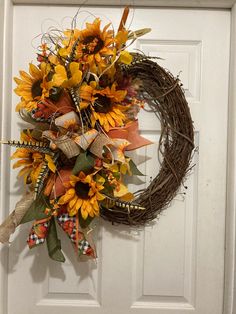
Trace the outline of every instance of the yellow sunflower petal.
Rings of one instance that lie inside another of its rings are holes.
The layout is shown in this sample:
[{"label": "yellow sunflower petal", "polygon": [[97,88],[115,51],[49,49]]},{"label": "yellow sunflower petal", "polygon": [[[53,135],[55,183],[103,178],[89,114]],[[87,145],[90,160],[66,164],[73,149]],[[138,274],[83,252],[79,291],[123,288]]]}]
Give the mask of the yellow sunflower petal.
[{"label": "yellow sunflower petal", "polygon": [[79,63],[75,62],[71,62],[69,67],[70,69],[71,74],[72,76],[78,72],[82,72],[80,71],[80,67]]},{"label": "yellow sunflower petal", "polygon": [[70,65],[70,71],[72,76],[68,81],[68,86],[71,87],[79,84],[82,78],[82,73],[79,69],[79,63],[75,62],[72,62]]},{"label": "yellow sunflower petal", "polygon": [[55,68],[55,74],[53,76],[53,82],[55,86],[61,86],[67,79],[68,81],[67,72],[66,74],[66,69],[61,65],[57,65]]},{"label": "yellow sunflower petal", "polygon": [[89,103],[84,101],[80,102],[79,105],[81,110],[86,109],[89,105]]},{"label": "yellow sunflower petal", "polygon": [[54,173],[56,172],[56,166],[53,160],[50,155],[46,154],[45,155],[45,160],[47,161],[49,169]]},{"label": "yellow sunflower petal", "polygon": [[133,59],[132,55],[127,51],[123,50],[125,51],[121,51],[119,59],[119,62],[129,65],[132,61]]},{"label": "yellow sunflower petal", "polygon": [[51,67],[48,63],[44,62],[43,61],[40,65],[40,68],[42,73],[41,75],[45,76],[43,77],[47,76],[50,71]]},{"label": "yellow sunflower petal", "polygon": [[86,220],[88,216],[88,213],[86,209],[81,207],[81,214],[84,220]]},{"label": "yellow sunflower petal", "polygon": [[114,121],[112,116],[108,113],[107,112],[106,117],[109,123],[112,127],[115,127],[115,121]]},{"label": "yellow sunflower petal", "polygon": [[75,191],[72,187],[71,189],[67,190],[66,194],[61,197],[58,202],[58,204],[65,204],[69,202],[74,196],[75,195]]},{"label": "yellow sunflower petal", "polygon": [[36,79],[41,79],[42,77],[40,69],[33,64],[31,62],[29,65],[29,71],[31,76]]},{"label": "yellow sunflower petal", "polygon": [[95,212],[99,212],[99,206],[97,201],[95,198],[95,202],[93,204],[93,209]]},{"label": "yellow sunflower petal", "polygon": [[32,163],[32,161],[26,159],[23,159],[19,160],[15,163],[13,165],[13,169],[26,165],[31,165]]},{"label": "yellow sunflower petal", "polygon": [[27,175],[31,172],[31,167],[24,167],[24,168],[20,170],[17,176],[19,177]]},{"label": "yellow sunflower petal", "polygon": [[81,99],[88,101],[91,101],[92,97],[93,89],[92,87],[86,84],[87,85],[82,85],[80,89],[80,95]]},{"label": "yellow sunflower petal", "polygon": [[93,208],[91,204],[89,203],[91,202],[85,201],[86,206],[86,210],[89,214],[91,217],[93,213]]},{"label": "yellow sunflower petal", "polygon": [[29,74],[24,71],[19,71],[20,75],[24,82],[25,81],[29,83],[32,83],[33,81],[33,80]]},{"label": "yellow sunflower petal", "polygon": [[53,55],[49,55],[48,60],[49,60],[51,64],[58,65],[59,64],[59,60],[57,56]]},{"label": "yellow sunflower petal", "polygon": [[24,81],[16,77],[13,78],[15,82],[19,85],[19,84],[23,84],[24,82]]},{"label": "yellow sunflower petal", "polygon": [[69,79],[66,86],[71,87],[78,85],[80,82],[82,77],[82,73],[80,70],[79,72],[73,75],[72,78]]},{"label": "yellow sunflower petal", "polygon": [[34,170],[33,168],[33,172],[32,170],[30,175],[33,185],[35,185],[38,178],[40,172],[42,168],[42,163],[40,163]]},{"label": "yellow sunflower petal", "polygon": [[95,59],[98,63],[99,62],[101,61],[101,57],[99,53],[95,54]]},{"label": "yellow sunflower petal", "polygon": [[100,201],[105,199],[105,196],[98,192],[97,191],[96,196],[97,200]]},{"label": "yellow sunflower petal", "polygon": [[84,183],[91,183],[92,180],[92,176],[91,175],[87,175],[84,179]]},{"label": "yellow sunflower petal", "polygon": [[82,199],[78,198],[76,203],[75,206],[77,210],[78,211],[82,205],[83,201]]},{"label": "yellow sunflower petal", "polygon": [[69,207],[68,210],[69,216],[71,216],[71,217],[76,215],[78,211],[75,206],[74,207],[70,209]]},{"label": "yellow sunflower petal", "polygon": [[29,150],[22,148],[17,149],[13,154],[12,153],[11,159],[22,158],[28,158],[30,153]]},{"label": "yellow sunflower petal", "polygon": [[68,206],[71,210],[75,205],[77,201],[78,197],[77,199],[77,196],[75,196],[69,201]]},{"label": "yellow sunflower petal", "polygon": [[128,39],[128,31],[124,29],[124,30],[119,31],[116,36],[115,38],[117,45],[118,49],[119,48],[124,44],[125,44]]},{"label": "yellow sunflower petal", "polygon": [[107,132],[109,132],[110,129],[109,124],[107,120],[105,120],[103,124],[104,130]]}]

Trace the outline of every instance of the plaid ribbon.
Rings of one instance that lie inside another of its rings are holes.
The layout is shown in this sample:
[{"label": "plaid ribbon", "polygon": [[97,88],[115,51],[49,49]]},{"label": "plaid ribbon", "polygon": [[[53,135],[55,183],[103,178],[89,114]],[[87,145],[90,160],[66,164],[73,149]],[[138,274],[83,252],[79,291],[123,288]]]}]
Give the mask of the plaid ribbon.
[{"label": "plaid ribbon", "polygon": [[50,225],[50,220],[46,220],[42,221],[36,221],[32,227],[29,235],[27,241],[29,248],[32,248],[40,244],[42,244],[44,243],[48,233],[49,223]]},{"label": "plaid ribbon", "polygon": [[[60,226],[66,233],[70,239],[79,255],[79,256],[84,255],[89,256],[95,258],[96,256],[94,249],[92,247],[82,231],[79,231],[78,220],[77,216],[71,216],[66,212],[61,211],[56,217],[57,221]],[[51,217],[45,219],[36,221],[35,222],[32,227],[29,235],[27,241],[29,248],[32,248],[40,244],[44,243],[48,233]]]},{"label": "plaid ribbon", "polygon": [[57,220],[62,229],[66,232],[68,236],[71,240],[75,248],[78,252],[79,256],[84,255],[95,257],[95,253],[94,250],[89,243],[84,234],[84,233],[78,230],[77,225],[76,216],[72,216],[72,217],[66,212],[63,213],[57,216]]}]

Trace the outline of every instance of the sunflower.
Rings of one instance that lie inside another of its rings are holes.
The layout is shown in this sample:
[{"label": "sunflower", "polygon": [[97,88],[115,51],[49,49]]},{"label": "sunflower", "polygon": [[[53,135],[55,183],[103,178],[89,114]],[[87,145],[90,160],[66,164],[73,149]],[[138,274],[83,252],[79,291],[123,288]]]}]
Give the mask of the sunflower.
[{"label": "sunflower", "polygon": [[[13,169],[21,167],[23,167],[20,171],[18,175],[18,177],[19,177],[23,176],[25,184],[30,184],[31,182],[34,186],[35,185],[43,164],[45,162],[46,162],[50,170],[55,173],[56,169],[56,167],[52,158],[50,155],[37,152],[32,150],[28,148],[18,148],[13,154],[10,159],[19,159],[18,161],[13,164]],[[35,143],[35,139],[32,137],[30,128],[25,131],[21,132],[21,139],[24,143],[28,142]]]},{"label": "sunflower", "polygon": [[21,102],[17,104],[16,111],[18,111],[23,108],[29,111],[37,107],[37,102],[44,99],[44,98],[49,96],[49,91],[53,84],[47,80],[48,75],[50,71],[50,66],[44,62],[42,62],[39,67],[36,66],[31,63],[29,65],[29,74],[24,71],[20,71],[20,78],[13,78],[18,85],[14,91],[17,95],[21,97]]},{"label": "sunflower", "polygon": [[24,167],[19,171],[18,177],[24,176],[24,180],[25,184],[29,184],[31,183],[35,186],[37,180],[41,170],[43,163],[47,163],[48,168],[49,168],[54,174],[56,170],[56,166],[51,156],[47,154],[43,154],[32,150],[27,148],[19,148],[14,152],[10,159],[14,159],[19,158],[17,162],[13,164],[13,169],[20,167]]},{"label": "sunflower", "polygon": [[91,117],[92,127],[94,127],[97,120],[104,129],[107,133],[111,128],[122,126],[126,118],[123,112],[128,108],[120,104],[125,98],[127,92],[124,90],[116,90],[116,85],[114,82],[111,88],[107,87],[104,89],[98,89],[95,82],[91,82],[90,85],[85,84],[81,86],[80,92],[80,96],[82,100],[80,104],[81,110],[89,106],[90,106],[91,110]]},{"label": "sunflower", "polygon": [[61,205],[67,204],[67,209],[70,216],[75,216],[80,209],[83,219],[87,219],[88,216],[93,217],[99,215],[99,205],[98,201],[102,201],[105,197],[100,192],[103,188],[103,182],[98,183],[94,179],[93,175],[87,175],[81,171],[78,176],[71,176],[69,181],[64,184],[66,188],[68,188],[67,192],[59,199],[58,204]]},{"label": "sunflower", "polygon": [[39,153],[26,148],[18,148],[15,152],[11,157],[11,159],[13,159],[20,158],[17,162],[13,164],[13,169],[20,167],[24,167],[20,170],[18,176],[19,177],[23,176],[25,184],[28,184],[33,183],[33,185],[35,185],[43,163],[44,159],[44,154]]},{"label": "sunflower", "polygon": [[80,40],[79,41],[76,52],[76,57],[80,60],[90,65],[90,71],[97,73],[97,67],[100,71],[107,66],[107,57],[114,55],[114,46],[115,40],[113,36],[113,31],[108,30],[110,23],[105,26],[102,31],[100,28],[101,20],[98,18],[96,18],[93,23],[86,23],[86,29],[79,31],[78,34]]}]

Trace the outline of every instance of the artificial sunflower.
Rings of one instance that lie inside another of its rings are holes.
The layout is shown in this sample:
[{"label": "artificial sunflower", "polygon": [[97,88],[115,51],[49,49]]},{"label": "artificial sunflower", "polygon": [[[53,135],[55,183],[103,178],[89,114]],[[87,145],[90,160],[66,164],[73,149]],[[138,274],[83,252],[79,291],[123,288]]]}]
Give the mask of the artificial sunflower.
[{"label": "artificial sunflower", "polygon": [[127,108],[121,104],[125,97],[127,92],[124,90],[116,90],[116,85],[114,82],[111,88],[107,87],[104,89],[98,89],[95,82],[91,82],[90,85],[85,84],[81,87],[80,92],[80,96],[82,100],[80,104],[82,110],[83,109],[89,106],[91,107],[91,117],[92,127],[94,127],[97,120],[104,129],[107,133],[111,128],[122,126],[124,124],[126,117],[124,112]]},{"label": "artificial sunflower", "polygon": [[[23,176],[25,184],[31,184],[35,185],[43,164],[45,162],[46,162],[50,170],[55,173],[56,169],[56,167],[52,158],[50,155],[41,153],[36,151],[34,151],[28,148],[18,148],[13,154],[10,159],[19,159],[18,161],[13,164],[13,169],[21,167],[23,167],[19,172],[18,177],[19,177]],[[21,133],[21,141],[34,143],[35,141],[31,134],[31,130],[27,129],[27,130]]]},{"label": "artificial sunflower", "polygon": [[24,71],[20,71],[20,78],[15,77],[14,79],[18,86],[14,90],[17,95],[21,97],[21,102],[17,104],[16,111],[18,111],[23,108],[30,112],[33,109],[37,108],[38,101],[42,100],[46,97],[49,97],[49,92],[53,84],[48,80],[48,75],[50,71],[50,66],[43,61],[38,67],[30,63],[29,66],[29,74]]},{"label": "artificial sunflower", "polygon": [[103,200],[106,197],[99,192],[103,189],[103,182],[95,182],[93,174],[87,175],[82,171],[76,176],[72,175],[69,181],[64,184],[68,189],[64,195],[59,199],[58,204],[61,205],[67,204],[67,209],[71,217],[77,214],[80,209],[83,219],[87,219],[88,216],[93,217],[99,215],[99,204],[98,202]]},{"label": "artificial sunflower", "polygon": [[24,167],[20,170],[18,176],[19,177],[23,176],[25,184],[30,184],[31,182],[34,186],[35,185],[43,163],[44,159],[44,154],[39,153],[26,148],[18,148],[15,152],[11,157],[11,159],[13,159],[20,158],[17,162],[13,164],[13,169],[20,167]]},{"label": "artificial sunflower", "polygon": [[105,26],[102,31],[100,28],[101,20],[98,18],[96,18],[93,23],[86,23],[86,29],[82,30],[78,32],[79,40],[76,52],[76,57],[80,60],[90,65],[90,71],[96,73],[98,68],[100,71],[107,66],[107,57],[114,55],[114,46],[115,40],[113,36],[113,30],[108,30],[110,23]]}]

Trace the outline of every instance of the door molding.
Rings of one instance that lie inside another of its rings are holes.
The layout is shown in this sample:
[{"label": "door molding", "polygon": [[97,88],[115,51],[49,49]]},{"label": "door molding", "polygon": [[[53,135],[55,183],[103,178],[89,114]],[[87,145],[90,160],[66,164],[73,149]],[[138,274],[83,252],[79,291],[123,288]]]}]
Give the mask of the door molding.
[{"label": "door molding", "polygon": [[[229,100],[228,131],[228,159],[227,182],[226,226],[225,259],[225,277],[224,300],[224,307],[223,314],[233,314],[236,310],[236,244],[235,240],[236,232],[236,0],[134,0],[135,6],[201,8],[216,8],[227,9],[231,11],[231,40],[230,63]],[[12,77],[11,76],[12,42],[13,6],[24,4],[33,5],[38,4],[42,5],[46,4],[53,5],[78,5],[85,2],[76,0],[4,0],[0,2],[0,44],[0,71],[2,74],[2,81],[0,85],[0,119],[1,125],[0,134],[0,138],[7,138],[7,134],[10,134],[10,114],[9,105],[11,102]],[[9,201],[7,196],[9,195],[9,176],[8,172],[9,166],[9,151],[8,147],[0,147],[1,154],[0,158],[1,162],[0,175],[0,222],[9,214]],[[0,313],[7,314],[7,300],[8,280],[7,276],[8,254],[8,246],[0,246]],[[111,6],[110,0],[89,0],[84,4],[89,5],[107,5]],[[113,0],[112,5],[117,6],[124,6],[131,1],[119,0]]]},{"label": "door molding", "polygon": [[99,6],[103,5],[116,6],[124,6],[128,4],[137,6],[141,6],[145,7],[149,6],[154,7],[190,7],[201,8],[205,7],[212,8],[224,8],[231,9],[235,3],[235,0],[137,0],[133,1],[127,0],[113,0],[111,5],[111,0],[86,0],[88,1],[80,0],[10,0],[14,4],[37,4],[41,5],[45,4],[58,5],[92,5]]},{"label": "door molding", "polygon": [[230,62],[229,98],[228,125],[228,159],[227,182],[227,193],[226,216],[226,231],[225,254],[225,272],[224,307],[224,314],[232,314],[236,312],[236,244],[235,240],[236,232],[236,0],[231,9],[231,39]]}]

